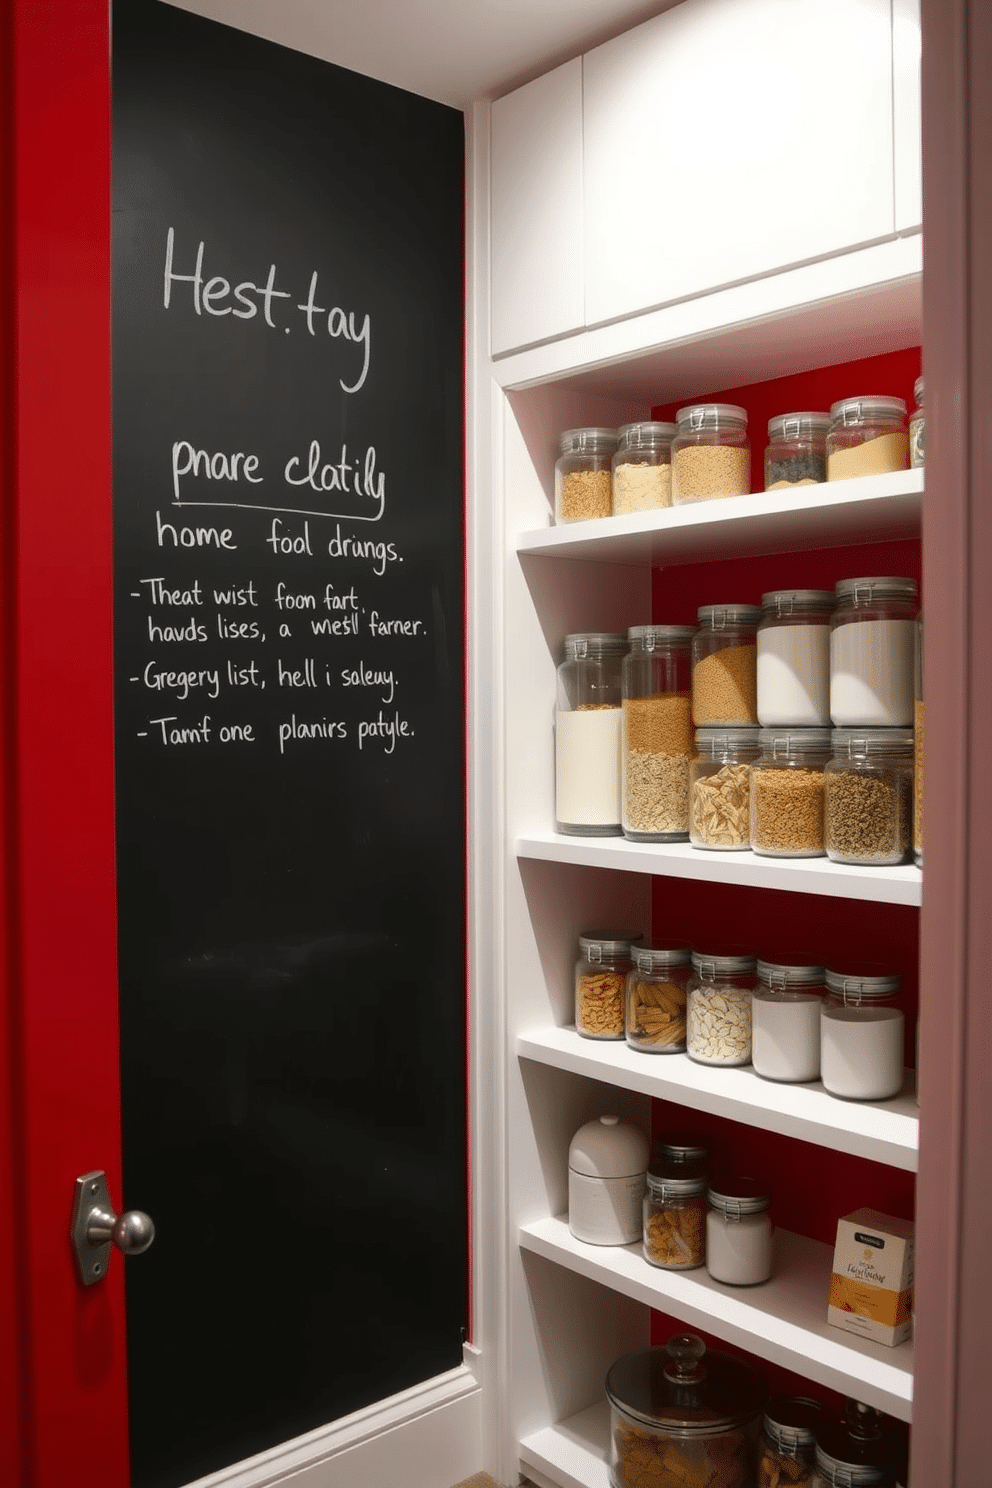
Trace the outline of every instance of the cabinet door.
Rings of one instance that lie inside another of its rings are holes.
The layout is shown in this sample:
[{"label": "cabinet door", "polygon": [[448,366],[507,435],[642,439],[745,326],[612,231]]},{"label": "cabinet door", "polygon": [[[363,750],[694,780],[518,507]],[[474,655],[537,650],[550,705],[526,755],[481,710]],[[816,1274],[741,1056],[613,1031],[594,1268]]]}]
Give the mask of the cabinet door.
[{"label": "cabinet door", "polygon": [[921,27],[920,0],[893,0],[893,99],[895,190],[895,227],[897,232],[907,232],[922,226],[922,130],[921,107]]},{"label": "cabinet door", "polygon": [[582,212],[582,60],[577,58],[495,102],[491,114],[491,315],[493,355],[570,332],[583,324]]},{"label": "cabinet door", "polygon": [[587,324],[591,325],[885,237],[894,232],[891,0],[690,0],[589,53],[584,60],[584,198]]}]

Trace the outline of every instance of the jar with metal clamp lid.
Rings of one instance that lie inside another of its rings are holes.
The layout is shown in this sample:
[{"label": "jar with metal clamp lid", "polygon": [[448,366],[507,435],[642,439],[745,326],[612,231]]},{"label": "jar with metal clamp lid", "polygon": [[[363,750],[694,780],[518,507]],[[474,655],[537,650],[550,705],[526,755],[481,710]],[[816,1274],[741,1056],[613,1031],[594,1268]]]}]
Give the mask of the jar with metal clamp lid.
[{"label": "jar with metal clamp lid", "polygon": [[830,675],[830,618],[836,602],[833,591],[793,589],[772,591],[762,594],[762,612],[756,635],[757,657],[757,718],[762,727],[825,727],[830,725],[829,689]]},{"label": "jar with metal clamp lid", "polygon": [[612,458],[616,448],[617,436],[615,428],[587,427],[568,430],[561,434],[559,441],[559,455],[555,465],[555,513],[559,524],[610,516],[612,512]]},{"label": "jar with metal clamp lid", "polygon": [[755,605],[735,603],[702,605],[697,612],[699,626],[692,640],[692,717],[695,727],[757,726],[756,632],[762,609]]},{"label": "jar with metal clamp lid", "polygon": [[759,755],[758,732],[757,728],[699,728],[695,734],[695,756],[690,767],[690,812],[689,839],[693,846],[704,849],[729,850],[747,850],[750,845],[750,766]]},{"label": "jar with metal clamp lid", "polygon": [[672,423],[647,421],[623,426],[619,429],[616,449],[612,460],[614,516],[670,507],[672,503],[671,458],[671,442],[677,427]]},{"label": "jar with metal clamp lid", "polygon": [[826,481],[826,437],[831,418],[827,412],[797,412],[772,417],[768,423],[768,442],[764,459],[765,489],[769,491],[799,487]]},{"label": "jar with metal clamp lid", "polygon": [[922,375],[914,383],[914,394],[916,406],[909,419],[909,444],[911,468],[923,468],[925,464],[925,435],[926,417],[924,403],[924,379]]},{"label": "jar with metal clamp lid", "polygon": [[565,657],[557,672],[557,693],[555,715],[555,802],[556,830],[564,834],[590,836],[621,836],[621,726],[622,722],[621,669],[629,645],[623,633],[585,632],[565,636]]},{"label": "jar with metal clamp lid", "polygon": [[913,759],[913,733],[912,729],[844,728],[832,731],[832,756],[824,769],[824,825],[826,852],[831,861],[864,865],[893,865],[906,861],[910,854]]},{"label": "jar with metal clamp lid", "polygon": [[840,580],[835,587],[836,603],[831,619],[830,656],[830,715],[835,727],[910,727],[913,722],[913,660],[915,623],[917,611],[917,584],[912,578],[882,576]]},{"label": "jar with metal clamp lid", "polygon": [[897,397],[867,395],[835,401],[830,410],[831,422],[826,441],[828,481],[909,469],[909,443],[905,401]]},{"label": "jar with metal clamp lid", "polygon": [[704,1064],[731,1066],[749,1064],[751,1057],[751,1031],[752,991],[755,984],[755,957],[749,954],[726,950],[716,953],[693,950],[692,955],[693,970],[688,987],[687,1051],[691,1059]]},{"label": "jar with metal clamp lid", "polygon": [[686,1036],[686,991],[690,968],[690,950],[639,946],[632,949],[634,967],[628,974],[626,986],[626,1040],[629,1046],[641,1051],[661,1054],[684,1052]]},{"label": "jar with metal clamp lid", "polygon": [[625,993],[627,976],[631,969],[631,947],[644,939],[641,932],[630,930],[589,930],[579,937],[580,954],[575,966],[575,1021],[577,1031],[585,1037],[604,1040],[623,1040],[625,1032]]},{"label": "jar with metal clamp lid", "polygon": [[816,1434],[827,1421],[827,1412],[821,1403],[808,1397],[792,1396],[778,1398],[769,1402],[765,1410],[760,1441],[758,1488],[812,1488],[815,1465],[815,1450]]},{"label": "jar with metal clamp lid", "polygon": [[705,1262],[707,1172],[705,1163],[659,1161],[655,1155],[647,1171],[643,1213],[643,1253],[649,1263],[662,1269],[689,1270],[702,1267]]},{"label": "jar with metal clamp lid", "polygon": [[773,1232],[770,1214],[771,1197],[765,1186],[752,1177],[732,1175],[711,1180],[708,1191],[709,1209],[707,1219],[706,1264],[709,1274],[717,1281],[731,1285],[757,1285],[769,1279],[773,1269]]},{"label": "jar with metal clamp lid", "polygon": [[693,746],[690,703],[692,627],[676,625],[639,625],[628,629],[630,648],[622,667],[623,718],[622,723],[622,824],[624,836],[635,841],[685,841],[689,833],[689,769]]},{"label": "jar with metal clamp lid", "polygon": [[883,1100],[899,1094],[903,1084],[905,1019],[900,1000],[901,976],[871,968],[848,972],[827,969],[825,975],[828,996],[821,1012],[821,1078],[825,1089],[832,1095],[851,1100]]},{"label": "jar with metal clamp lid", "polygon": [[758,960],[757,965],[758,983],[754,990],[752,1008],[752,1063],[756,1073],[764,1078],[784,1082],[804,1082],[818,1079],[820,1071],[820,1016],[825,995],[824,968],[816,965],[787,965]]},{"label": "jar with metal clamp lid", "polygon": [[749,494],[751,489],[750,458],[746,410],[735,405],[721,404],[697,404],[677,410],[677,433],[672,442],[672,498],[675,506],[716,498]]},{"label": "jar with metal clamp lid", "polygon": [[829,755],[830,731],[826,729],[769,729],[760,730],[761,754],[751,768],[751,847],[754,852],[765,856],[794,857],[821,856],[825,854],[823,818],[824,768]]},{"label": "jar with metal clamp lid", "polygon": [[893,1488],[896,1483],[896,1449],[894,1436],[885,1414],[875,1408],[849,1398],[845,1403],[843,1420],[825,1422],[817,1432],[815,1452],[816,1470],[813,1488]]}]

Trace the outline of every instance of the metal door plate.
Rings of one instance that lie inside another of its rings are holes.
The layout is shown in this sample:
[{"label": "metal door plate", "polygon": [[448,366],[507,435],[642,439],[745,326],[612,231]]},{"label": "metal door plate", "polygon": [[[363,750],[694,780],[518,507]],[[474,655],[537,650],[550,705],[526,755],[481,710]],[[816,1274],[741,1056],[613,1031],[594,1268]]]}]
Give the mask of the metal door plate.
[{"label": "metal door plate", "polygon": [[114,1213],[104,1172],[99,1170],[82,1175],[76,1179],[71,1234],[80,1280],[85,1287],[102,1280],[108,1272],[112,1246],[110,1241],[95,1243],[87,1239],[87,1231],[94,1209]]}]

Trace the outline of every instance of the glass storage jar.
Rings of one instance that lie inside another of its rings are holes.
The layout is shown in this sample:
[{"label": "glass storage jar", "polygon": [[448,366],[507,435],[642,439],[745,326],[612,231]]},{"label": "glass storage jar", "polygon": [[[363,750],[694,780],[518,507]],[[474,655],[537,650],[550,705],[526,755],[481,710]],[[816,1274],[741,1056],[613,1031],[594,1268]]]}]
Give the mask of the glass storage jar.
[{"label": "glass storage jar", "polygon": [[832,591],[794,589],[765,592],[762,596],[761,618],[756,631],[757,664],[757,719],[762,726],[825,727],[830,725],[829,693],[830,673],[830,618],[836,601]]},{"label": "glass storage jar", "polygon": [[759,1447],[758,1488],[812,1488],[815,1465],[815,1450],[816,1434],[826,1422],[827,1414],[823,1405],[814,1399],[798,1396],[776,1398],[768,1403],[764,1415]]},{"label": "glass storage jar", "polygon": [[686,1031],[686,991],[690,968],[690,950],[640,946],[632,949],[633,968],[628,975],[626,986],[626,1042],[634,1049],[663,1054],[684,1052]]},{"label": "glass storage jar", "polygon": [[707,1172],[704,1163],[663,1162],[658,1165],[654,1159],[647,1172],[643,1211],[643,1253],[648,1263],[663,1269],[682,1270],[699,1269],[705,1262]]},{"label": "glass storage jar", "polygon": [[703,605],[696,611],[699,624],[692,642],[692,719],[697,727],[757,726],[756,671],[756,629],[762,613],[758,605],[736,604]]},{"label": "glass storage jar", "polygon": [[618,515],[670,507],[672,503],[671,458],[671,442],[677,427],[672,423],[646,421],[622,426],[618,431],[617,446],[612,461],[613,514]]},{"label": "glass storage jar", "polygon": [[831,422],[826,441],[828,481],[909,469],[909,444],[905,400],[895,397],[871,395],[844,399],[834,403],[830,411]]},{"label": "glass storage jar", "polygon": [[826,729],[762,729],[760,735],[761,754],[751,769],[751,848],[757,854],[782,857],[807,857],[825,855],[823,812],[824,788],[824,768],[829,755],[830,731]]},{"label": "glass storage jar", "polygon": [[649,841],[683,841],[688,839],[689,813],[689,769],[693,745],[691,718],[691,643],[694,627],[671,625],[640,625],[628,630],[630,648],[622,664],[623,725],[622,730],[622,828],[627,839]]},{"label": "glass storage jar", "polygon": [[915,681],[914,686],[915,699],[914,718],[914,773],[913,852],[915,863],[923,867],[924,811],[924,700],[923,677],[923,616],[922,611],[917,618],[915,631],[914,660]]},{"label": "glass storage jar", "polygon": [[677,410],[677,431],[672,443],[672,499],[675,506],[716,498],[749,494],[751,489],[750,466],[750,445],[747,433],[747,414],[744,408],[726,404],[696,404]]},{"label": "glass storage jar", "polygon": [[558,669],[555,732],[556,831],[570,835],[621,836],[621,666],[629,645],[624,634],[595,632],[566,635],[564,644],[565,658]]},{"label": "glass storage jar", "polygon": [[649,1150],[647,1138],[637,1127],[621,1122],[618,1116],[610,1114],[586,1123],[575,1134],[569,1146],[569,1227],[572,1234],[586,1243],[619,1246],[635,1243],[641,1236],[643,1202]]},{"label": "glass storage jar", "polygon": [[754,990],[752,1008],[752,1063],[756,1072],[764,1078],[782,1082],[804,1082],[818,1079],[820,1071],[820,1015],[825,993],[824,968],[816,965],[789,965],[759,960],[757,964],[758,984]]},{"label": "glass storage jar", "polygon": [[687,1052],[693,1060],[706,1064],[732,1066],[749,1064],[751,1057],[751,996],[755,983],[756,958],[752,955],[728,950],[716,953],[693,950],[691,957],[693,969],[688,983]]},{"label": "glass storage jar", "polygon": [[821,1011],[821,1077],[824,1088],[832,1095],[851,1100],[882,1100],[899,1094],[903,1083],[904,1047],[904,1016],[900,1003],[901,976],[872,969],[847,973],[826,969],[827,999]]},{"label": "glass storage jar", "polygon": [[758,755],[758,730],[754,728],[700,728],[695,733],[695,754],[690,767],[690,810],[689,839],[693,846],[704,849],[745,850],[750,846],[749,828],[750,765]]},{"label": "glass storage jar", "polygon": [[835,862],[865,865],[894,865],[908,860],[911,844],[911,808],[913,761],[913,731],[909,729],[844,729],[832,731],[832,757],[825,767],[824,812],[825,843],[828,857]]},{"label": "glass storage jar", "polygon": [[612,1488],[644,1488],[648,1485],[719,1484],[719,1488],[750,1488],[754,1480],[758,1427],[767,1394],[765,1383],[752,1364],[706,1346],[695,1334],[675,1335],[666,1346],[656,1346],[623,1356],[608,1370],[605,1389],[610,1406],[609,1479]]},{"label": "glass storage jar", "polygon": [[617,443],[616,430],[602,427],[569,429],[560,435],[559,454],[555,464],[555,520],[561,524],[609,516],[612,512],[612,459]]},{"label": "glass storage jar", "polygon": [[909,444],[911,468],[922,468],[925,464],[925,428],[926,418],[924,404],[924,379],[922,375],[914,383],[914,394],[916,406],[909,419]]},{"label": "glass storage jar", "polygon": [[797,412],[772,417],[768,423],[768,440],[764,460],[765,490],[770,491],[826,482],[826,437],[830,424],[830,415],[825,412]]},{"label": "glass storage jar", "polygon": [[840,580],[835,587],[836,603],[831,619],[830,654],[830,715],[836,727],[907,727],[913,724],[913,663],[917,594],[916,581],[903,577],[866,577]]},{"label": "glass storage jar", "polygon": [[709,1208],[706,1225],[706,1268],[713,1279],[728,1285],[756,1285],[769,1280],[773,1269],[773,1230],[769,1210],[772,1199],[765,1186],[755,1178],[734,1175],[711,1179],[708,1191]]},{"label": "glass storage jar", "polygon": [[642,932],[630,930],[589,930],[579,937],[579,955],[575,967],[575,1021],[577,1031],[583,1036],[596,1039],[621,1040],[625,1037],[625,996],[627,976],[632,966],[631,951],[643,938]]},{"label": "glass storage jar", "polygon": [[667,1163],[676,1164],[696,1163],[708,1166],[710,1158],[710,1150],[709,1139],[702,1133],[687,1131],[668,1131],[656,1136],[652,1149],[651,1166],[660,1170],[659,1165]]},{"label": "glass storage jar", "polygon": [[896,1447],[893,1433],[884,1414],[875,1408],[849,1398],[845,1403],[843,1420],[827,1420],[817,1431],[815,1453],[816,1467],[813,1488],[896,1488]]}]

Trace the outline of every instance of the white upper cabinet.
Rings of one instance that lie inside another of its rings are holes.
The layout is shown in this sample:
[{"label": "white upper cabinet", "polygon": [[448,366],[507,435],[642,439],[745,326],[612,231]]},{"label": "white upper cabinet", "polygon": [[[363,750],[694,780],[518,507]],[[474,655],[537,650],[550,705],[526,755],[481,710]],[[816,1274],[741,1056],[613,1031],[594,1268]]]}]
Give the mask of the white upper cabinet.
[{"label": "white upper cabinet", "polygon": [[583,60],[585,322],[594,325],[894,234],[892,0],[687,0],[654,19],[591,52]]},{"label": "white upper cabinet", "polygon": [[584,317],[582,238],[582,60],[577,58],[495,102],[491,112],[491,337],[493,354],[581,329]]},{"label": "white upper cabinet", "polygon": [[921,33],[920,0],[893,0],[893,55],[895,150],[895,227],[900,234],[920,227],[922,223],[922,129],[921,106]]}]

